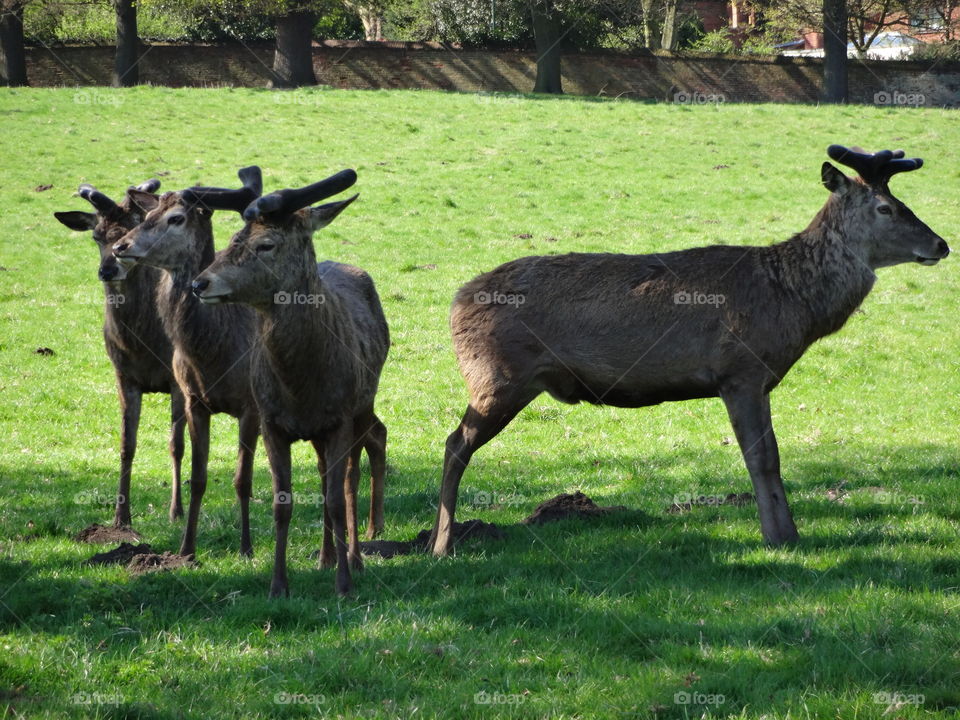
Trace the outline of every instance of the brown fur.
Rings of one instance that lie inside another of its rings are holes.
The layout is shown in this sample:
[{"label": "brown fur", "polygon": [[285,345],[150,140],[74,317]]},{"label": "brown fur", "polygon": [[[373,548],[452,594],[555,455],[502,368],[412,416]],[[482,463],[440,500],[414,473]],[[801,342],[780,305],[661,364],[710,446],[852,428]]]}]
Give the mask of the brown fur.
[{"label": "brown fur", "polygon": [[172,372],[172,345],[164,331],[156,307],[155,298],[160,272],[150,267],[134,268],[125,273],[112,254],[112,245],[127,232],[143,221],[146,211],[135,202],[131,193],[127,193],[115,209],[107,213],[61,212],[54,214],[60,222],[73,230],[91,230],[100,254],[99,273],[106,295],[103,332],[106,351],[114,367],[121,409],[121,436],[120,467],[114,523],[118,528],[131,526],[130,491],[132,464],[136,451],[142,394],[159,392],[171,395],[171,426],[169,446],[173,469],[169,514],[171,521],[183,515],[181,495],[181,467],[184,450],[184,400]]},{"label": "brown fur", "polygon": [[250,386],[250,360],[255,327],[253,311],[242,307],[206,307],[190,291],[191,280],[213,260],[214,252],[210,211],[199,205],[187,205],[178,193],[166,193],[140,226],[128,233],[114,248],[123,261],[160,268],[163,274],[156,300],[163,326],[173,345],[173,368],[176,379],[186,399],[186,411],[193,449],[191,461],[191,492],[187,522],[180,550],[180,555],[193,556],[196,550],[196,530],[207,479],[210,415],[227,412],[239,420],[239,450],[234,485],[241,511],[241,554],[252,555],[249,520],[253,459],[259,431],[259,419]]},{"label": "brown fur", "polygon": [[[459,427],[447,439],[439,509],[431,545],[438,556],[449,552],[458,485],[473,452],[499,433],[523,407],[544,391],[562,401],[637,407],[668,401],[720,396],[725,402],[755,488],[764,538],[774,545],[798,539],[784,493],[769,408],[769,394],[812,342],[841,328],[875,284],[874,268],[915,260],[935,261],[949,253],[946,244],[883,187],[851,180],[825,162],[821,177],[833,194],[807,229],[785,242],[768,247],[713,246],[651,255],[572,254],[554,257],[526,257],[505,264],[468,282],[455,296],[450,319],[455,352],[471,398]],[[715,298],[714,303],[681,303],[686,293]]]},{"label": "brown fur", "polygon": [[389,346],[388,328],[372,279],[359,268],[332,262],[316,263],[311,234],[334,219],[348,201],[303,210],[280,222],[253,221],[237,234],[226,250],[197,279],[194,288],[206,302],[240,302],[255,307],[259,318],[259,338],[252,363],[252,381],[263,424],[263,434],[274,480],[277,544],[270,596],[289,595],[286,571],[286,546],[292,503],[277,500],[288,497],[291,489],[290,446],[296,440],[309,440],[316,449],[325,497],[325,530],[320,567],[337,566],[336,588],[342,595],[351,589],[350,567],[362,569],[356,530],[356,493],[361,449],[366,448],[371,464],[371,516],[367,534],[371,537],[382,528],[386,429],[374,413],[374,398]]}]

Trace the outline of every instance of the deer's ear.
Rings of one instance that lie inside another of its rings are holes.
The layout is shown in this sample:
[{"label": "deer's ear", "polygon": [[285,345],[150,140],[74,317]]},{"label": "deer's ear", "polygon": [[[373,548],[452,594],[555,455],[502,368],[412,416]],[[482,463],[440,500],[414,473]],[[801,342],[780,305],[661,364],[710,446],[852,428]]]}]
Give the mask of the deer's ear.
[{"label": "deer's ear", "polygon": [[132,204],[139,208],[145,214],[156,208],[159,203],[159,197],[153,193],[143,191],[137,188],[129,188],[127,191],[127,196]]},{"label": "deer's ear", "polygon": [[311,232],[315,231],[330,224],[340,213],[358,197],[356,194],[346,200],[328,203],[314,207],[308,208],[308,221]]},{"label": "deer's ear", "polygon": [[54,214],[57,220],[70,229],[77,231],[85,231],[95,229],[97,222],[95,214],[81,211],[66,211],[64,212],[55,212]]},{"label": "deer's ear", "polygon": [[845,174],[828,162],[824,162],[821,169],[821,176],[823,185],[830,191],[839,195],[845,194],[850,186],[850,181]]}]

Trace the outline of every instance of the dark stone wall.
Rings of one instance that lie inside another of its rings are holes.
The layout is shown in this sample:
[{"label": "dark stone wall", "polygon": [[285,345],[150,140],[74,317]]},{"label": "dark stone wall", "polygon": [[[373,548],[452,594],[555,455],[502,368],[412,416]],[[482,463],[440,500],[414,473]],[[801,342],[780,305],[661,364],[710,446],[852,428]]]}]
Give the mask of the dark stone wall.
[{"label": "dark stone wall", "polygon": [[[564,89],[570,94],[693,102],[818,102],[822,84],[822,61],[808,58],[716,56],[655,51],[630,54],[610,52],[568,54],[563,59]],[[513,50],[461,50],[430,43],[377,43],[328,41],[314,44],[314,65],[319,83],[340,88],[378,89],[383,88],[431,89],[495,93],[529,92],[534,85],[535,59],[532,53]],[[265,86],[271,77],[273,48],[271,43],[212,45],[147,45],[139,65],[141,82],[169,86]],[[960,107],[960,63],[850,61],[850,100],[855,103]],[[112,47],[29,48],[28,71],[32,86],[109,85],[113,58]]]}]

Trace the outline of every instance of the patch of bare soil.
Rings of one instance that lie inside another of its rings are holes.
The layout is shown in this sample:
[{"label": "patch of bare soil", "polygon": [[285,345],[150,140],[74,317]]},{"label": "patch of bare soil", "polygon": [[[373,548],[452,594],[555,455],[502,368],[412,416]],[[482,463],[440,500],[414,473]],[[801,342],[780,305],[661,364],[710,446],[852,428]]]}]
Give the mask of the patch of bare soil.
[{"label": "patch of bare soil", "polygon": [[152,553],[151,545],[144,543],[136,545],[127,542],[123,542],[115,549],[105,552],[96,554],[85,562],[89,565],[105,565],[116,564],[127,565],[135,556]]},{"label": "patch of bare soil", "polygon": [[600,516],[611,512],[627,510],[626,506],[613,506],[603,507],[596,505],[588,496],[578,491],[572,494],[560,494],[538,505],[530,516],[523,520],[524,524],[539,525],[568,518],[586,518]]},{"label": "patch of bare soil", "polygon": [[127,569],[131,574],[136,575],[185,567],[193,567],[197,565],[193,559],[166,551],[161,554],[152,553],[140,554],[133,556],[127,565]]},{"label": "patch of bare soil", "polygon": [[674,503],[667,508],[666,512],[673,514],[678,514],[692,510],[695,507],[705,507],[703,506],[715,507],[723,505],[732,505],[740,507],[755,503],[755,496],[751,493],[730,493],[725,496],[712,495],[708,495],[693,497],[690,501],[682,503]]},{"label": "patch of bare soil", "polygon": [[[360,543],[362,553],[368,555],[379,555],[385,558],[389,558],[414,552],[426,552],[429,539],[432,529],[426,529],[419,532],[415,538],[409,541],[397,541],[379,540]],[[464,540],[502,540],[505,536],[503,529],[498,525],[477,520],[470,520],[464,523],[454,522],[452,537],[453,545]]]},{"label": "patch of bare soil", "polygon": [[130,527],[121,527],[105,526],[95,523],[84,529],[74,537],[74,541],[98,544],[108,544],[130,542],[138,542],[142,537]]}]

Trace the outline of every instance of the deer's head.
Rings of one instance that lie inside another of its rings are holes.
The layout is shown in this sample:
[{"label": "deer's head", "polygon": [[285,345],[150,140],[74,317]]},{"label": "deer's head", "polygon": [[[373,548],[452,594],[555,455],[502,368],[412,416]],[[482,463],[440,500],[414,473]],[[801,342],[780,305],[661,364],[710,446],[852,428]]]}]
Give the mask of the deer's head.
[{"label": "deer's head", "polygon": [[[189,265],[191,260],[212,251],[212,230],[210,220],[214,209],[232,209],[239,212],[260,195],[262,187],[260,169],[256,167],[242,168],[238,174],[244,186],[238,190],[203,187],[195,187],[175,192],[168,192],[156,199],[142,223],[129,232],[113,245],[112,251],[122,264],[129,265],[138,263],[171,271]],[[138,200],[148,201],[135,195]]]},{"label": "deer's head", "polygon": [[68,211],[54,213],[57,220],[70,229],[78,231],[91,231],[100,255],[98,275],[103,282],[118,282],[126,279],[127,271],[117,260],[112,251],[112,246],[129,231],[141,223],[157,199],[155,192],[160,187],[160,180],[153,179],[128,189],[122,201],[118,203],[91,185],[85,183],[79,187],[77,195],[88,201],[96,212]]},{"label": "deer's head", "polygon": [[923,160],[905,158],[903,151],[883,151],[872,154],[832,144],[828,149],[829,157],[856,170],[859,177],[851,179],[827,161],[822,165],[822,183],[834,194],[830,202],[839,213],[836,217],[851,248],[873,269],[908,262],[933,265],[950,253],[947,243],[924,223],[902,202],[891,193],[888,186],[890,178],[896,173],[920,169]]},{"label": "deer's head", "polygon": [[192,290],[204,303],[238,302],[265,309],[274,304],[278,293],[297,291],[308,288],[311,278],[316,278],[316,259],[312,241],[313,233],[332,222],[357,196],[345,200],[309,207],[314,203],[347,189],[357,180],[354,170],[345,170],[322,181],[302,188],[281,190],[256,199],[244,212],[245,227],[233,237],[230,243],[194,281]]}]

